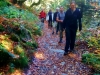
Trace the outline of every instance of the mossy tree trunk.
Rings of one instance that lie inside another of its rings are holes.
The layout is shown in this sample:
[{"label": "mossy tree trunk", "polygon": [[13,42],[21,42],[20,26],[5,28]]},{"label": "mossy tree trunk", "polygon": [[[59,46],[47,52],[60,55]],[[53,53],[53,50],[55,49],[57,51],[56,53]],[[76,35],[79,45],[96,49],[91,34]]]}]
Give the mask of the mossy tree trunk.
[{"label": "mossy tree trunk", "polygon": [[42,0],[40,0],[36,3],[32,3],[30,7],[33,7],[35,5],[39,5],[40,4]]}]

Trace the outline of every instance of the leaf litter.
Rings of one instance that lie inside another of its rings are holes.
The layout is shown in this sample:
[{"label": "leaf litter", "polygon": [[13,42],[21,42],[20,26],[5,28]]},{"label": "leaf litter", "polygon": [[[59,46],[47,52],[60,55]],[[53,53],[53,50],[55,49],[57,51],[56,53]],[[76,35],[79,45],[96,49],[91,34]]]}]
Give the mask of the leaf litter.
[{"label": "leaf litter", "polygon": [[[86,65],[84,64],[80,61],[82,53],[81,50],[83,49],[78,48],[80,49],[76,48],[77,49],[76,54],[70,54],[66,56],[63,56],[64,50],[63,50],[65,46],[65,37],[64,35],[63,41],[64,42],[60,44],[58,43],[59,39],[59,35],[53,34],[55,35],[52,35],[52,31],[50,28],[49,30],[46,22],[45,25],[43,32],[43,34],[40,38],[39,36],[37,40],[38,44],[38,48],[36,54],[37,52],[38,57],[35,56],[37,55],[33,55],[33,58],[32,63],[29,64],[29,68],[28,71],[23,74],[24,75],[90,75],[92,70]],[[40,52],[40,56],[39,54]]]}]

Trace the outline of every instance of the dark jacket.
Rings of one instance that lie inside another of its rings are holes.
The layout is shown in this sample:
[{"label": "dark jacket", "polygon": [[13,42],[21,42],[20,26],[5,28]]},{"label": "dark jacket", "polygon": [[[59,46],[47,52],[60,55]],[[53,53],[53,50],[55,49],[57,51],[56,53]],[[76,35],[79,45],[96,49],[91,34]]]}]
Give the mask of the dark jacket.
[{"label": "dark jacket", "polygon": [[52,16],[53,13],[52,12],[48,12],[49,20],[47,21],[53,21]]},{"label": "dark jacket", "polygon": [[77,29],[79,25],[79,30],[83,29],[82,28],[81,19],[81,15],[79,10],[77,8],[72,14],[72,10],[69,8],[66,12],[65,17],[63,23],[63,27],[66,28]]},{"label": "dark jacket", "polygon": [[55,22],[57,17],[58,12],[55,12],[53,18],[53,22]]}]

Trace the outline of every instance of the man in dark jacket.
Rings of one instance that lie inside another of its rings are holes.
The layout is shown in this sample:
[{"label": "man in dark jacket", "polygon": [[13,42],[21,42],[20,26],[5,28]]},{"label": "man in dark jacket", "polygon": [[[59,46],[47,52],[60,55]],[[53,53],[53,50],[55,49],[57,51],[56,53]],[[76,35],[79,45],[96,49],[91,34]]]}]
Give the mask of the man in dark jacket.
[{"label": "man in dark jacket", "polygon": [[[70,51],[73,52],[74,51],[74,47],[75,43],[76,33],[79,26],[79,31],[81,31],[82,30],[81,17],[79,9],[76,8],[76,6],[75,2],[71,2],[70,4],[70,8],[66,11],[65,17],[63,22],[63,26],[66,30],[66,42],[65,51],[64,55],[67,55],[69,52]],[[69,50],[69,49],[70,49],[71,50]]]},{"label": "man in dark jacket", "polygon": [[48,23],[48,27],[51,28],[52,28],[53,17],[53,13],[51,9],[50,9],[48,13],[49,18]]},{"label": "man in dark jacket", "polygon": [[[56,19],[57,17],[58,11],[59,13],[59,8],[56,8],[56,11],[53,16],[53,21],[54,25],[53,26],[53,30],[52,34],[54,34],[56,31],[56,35],[59,29],[58,23]],[[56,30],[55,31],[55,29],[56,29]]]}]

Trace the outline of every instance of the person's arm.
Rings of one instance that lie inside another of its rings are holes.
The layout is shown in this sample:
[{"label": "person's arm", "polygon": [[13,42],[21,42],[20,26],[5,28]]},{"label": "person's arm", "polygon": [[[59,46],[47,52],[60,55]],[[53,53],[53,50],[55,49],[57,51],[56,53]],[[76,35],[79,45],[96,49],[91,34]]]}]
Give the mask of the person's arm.
[{"label": "person's arm", "polygon": [[59,13],[58,13],[56,18],[57,22],[63,22],[63,20],[60,20],[60,18]]},{"label": "person's arm", "polygon": [[45,11],[45,19],[47,14]]},{"label": "person's arm", "polygon": [[53,21],[54,23],[56,17],[55,14],[57,13],[54,13],[53,17]]},{"label": "person's arm", "polygon": [[54,13],[52,13],[52,23],[54,19]]},{"label": "person's arm", "polygon": [[79,27],[79,31],[83,30],[82,29],[81,17],[81,14],[79,10],[78,13],[79,16],[78,17]]},{"label": "person's arm", "polygon": [[65,15],[63,22],[63,28],[64,30],[66,26],[67,16],[67,12],[66,10]]},{"label": "person's arm", "polygon": [[56,21],[59,22],[59,17],[57,13]]}]

